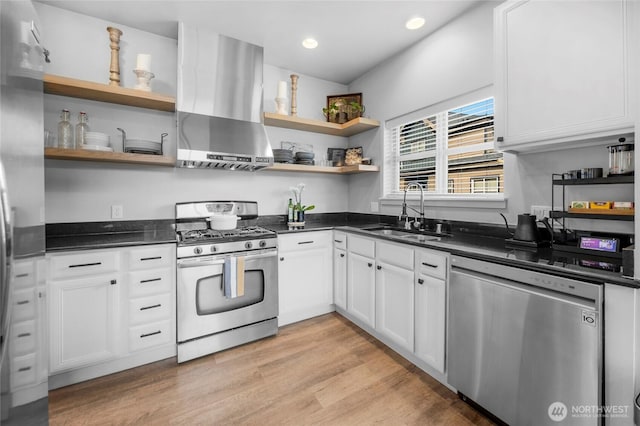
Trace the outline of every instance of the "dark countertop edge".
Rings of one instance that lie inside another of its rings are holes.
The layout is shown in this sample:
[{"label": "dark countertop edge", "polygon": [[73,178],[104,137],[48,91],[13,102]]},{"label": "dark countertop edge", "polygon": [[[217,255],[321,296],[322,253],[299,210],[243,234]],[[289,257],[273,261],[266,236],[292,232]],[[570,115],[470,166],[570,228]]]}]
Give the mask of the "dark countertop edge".
[{"label": "dark countertop edge", "polygon": [[63,251],[81,251],[99,249],[104,249],[124,247],[134,246],[149,245],[176,243],[175,238],[171,239],[162,239],[162,238],[151,240],[118,240],[114,239],[109,242],[95,243],[97,242],[80,243],[75,239],[70,239],[64,238],[66,242],[54,244],[48,239],[46,253],[51,253]]}]

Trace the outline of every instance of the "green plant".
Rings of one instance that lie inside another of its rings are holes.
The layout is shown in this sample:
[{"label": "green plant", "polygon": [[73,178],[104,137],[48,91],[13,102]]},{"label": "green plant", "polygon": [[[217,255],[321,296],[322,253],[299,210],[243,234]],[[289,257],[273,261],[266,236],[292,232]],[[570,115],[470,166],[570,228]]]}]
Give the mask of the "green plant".
[{"label": "green plant", "polygon": [[302,192],[305,186],[303,182],[294,187],[289,187],[294,196],[295,202],[294,207],[294,211],[300,211],[305,212],[314,209],[316,205],[310,205],[308,206],[302,205]]},{"label": "green plant", "polygon": [[339,108],[335,102],[331,102],[333,103],[330,103],[329,107],[323,107],[322,110],[324,115],[328,117],[336,114],[339,112]]}]

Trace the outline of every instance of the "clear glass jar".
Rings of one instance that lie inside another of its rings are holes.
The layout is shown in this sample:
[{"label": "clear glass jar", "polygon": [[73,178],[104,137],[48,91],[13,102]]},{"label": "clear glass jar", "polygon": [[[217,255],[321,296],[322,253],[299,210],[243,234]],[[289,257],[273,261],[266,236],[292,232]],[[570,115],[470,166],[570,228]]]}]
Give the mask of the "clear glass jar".
[{"label": "clear glass jar", "polygon": [[89,118],[85,112],[80,112],[78,118],[79,122],[76,124],[75,131],[75,145],[77,149],[81,149],[83,144],[86,144],[86,133],[90,131],[89,127],[87,123]]},{"label": "clear glass jar", "polygon": [[74,143],[73,128],[70,122],[70,113],[68,109],[63,109],[61,113],[61,120],[58,124],[58,144],[59,148],[74,149]]}]

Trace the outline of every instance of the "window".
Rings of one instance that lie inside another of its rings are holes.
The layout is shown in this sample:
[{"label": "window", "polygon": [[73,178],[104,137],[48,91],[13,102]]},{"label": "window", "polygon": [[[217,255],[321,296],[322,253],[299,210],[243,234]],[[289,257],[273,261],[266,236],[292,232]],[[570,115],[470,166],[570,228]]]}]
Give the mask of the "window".
[{"label": "window", "polygon": [[403,192],[408,183],[417,182],[423,185],[428,193],[437,194],[479,194],[502,193],[504,179],[502,154],[494,150],[494,106],[493,97],[416,118],[415,112],[408,121],[388,128],[385,137],[385,196]]}]

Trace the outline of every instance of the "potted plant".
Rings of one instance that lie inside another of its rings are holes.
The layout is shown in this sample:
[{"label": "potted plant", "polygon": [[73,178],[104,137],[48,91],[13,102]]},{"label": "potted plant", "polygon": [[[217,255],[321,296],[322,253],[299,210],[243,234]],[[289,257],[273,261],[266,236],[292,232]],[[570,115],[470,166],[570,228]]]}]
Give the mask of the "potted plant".
[{"label": "potted plant", "polygon": [[329,107],[323,107],[322,109],[323,113],[327,119],[328,122],[336,122],[337,120],[337,115],[339,111],[339,108],[335,101],[329,104]]},{"label": "potted plant", "polygon": [[309,206],[302,205],[302,192],[305,186],[304,183],[300,183],[294,187],[290,187],[290,189],[294,195],[295,203],[293,207],[294,213],[294,221],[298,223],[304,223],[304,218],[305,212],[314,209],[316,205],[307,205]]},{"label": "potted plant", "polygon": [[348,119],[349,121],[356,118],[361,117],[364,112],[364,106],[362,106],[359,102],[353,101],[348,104]]}]

